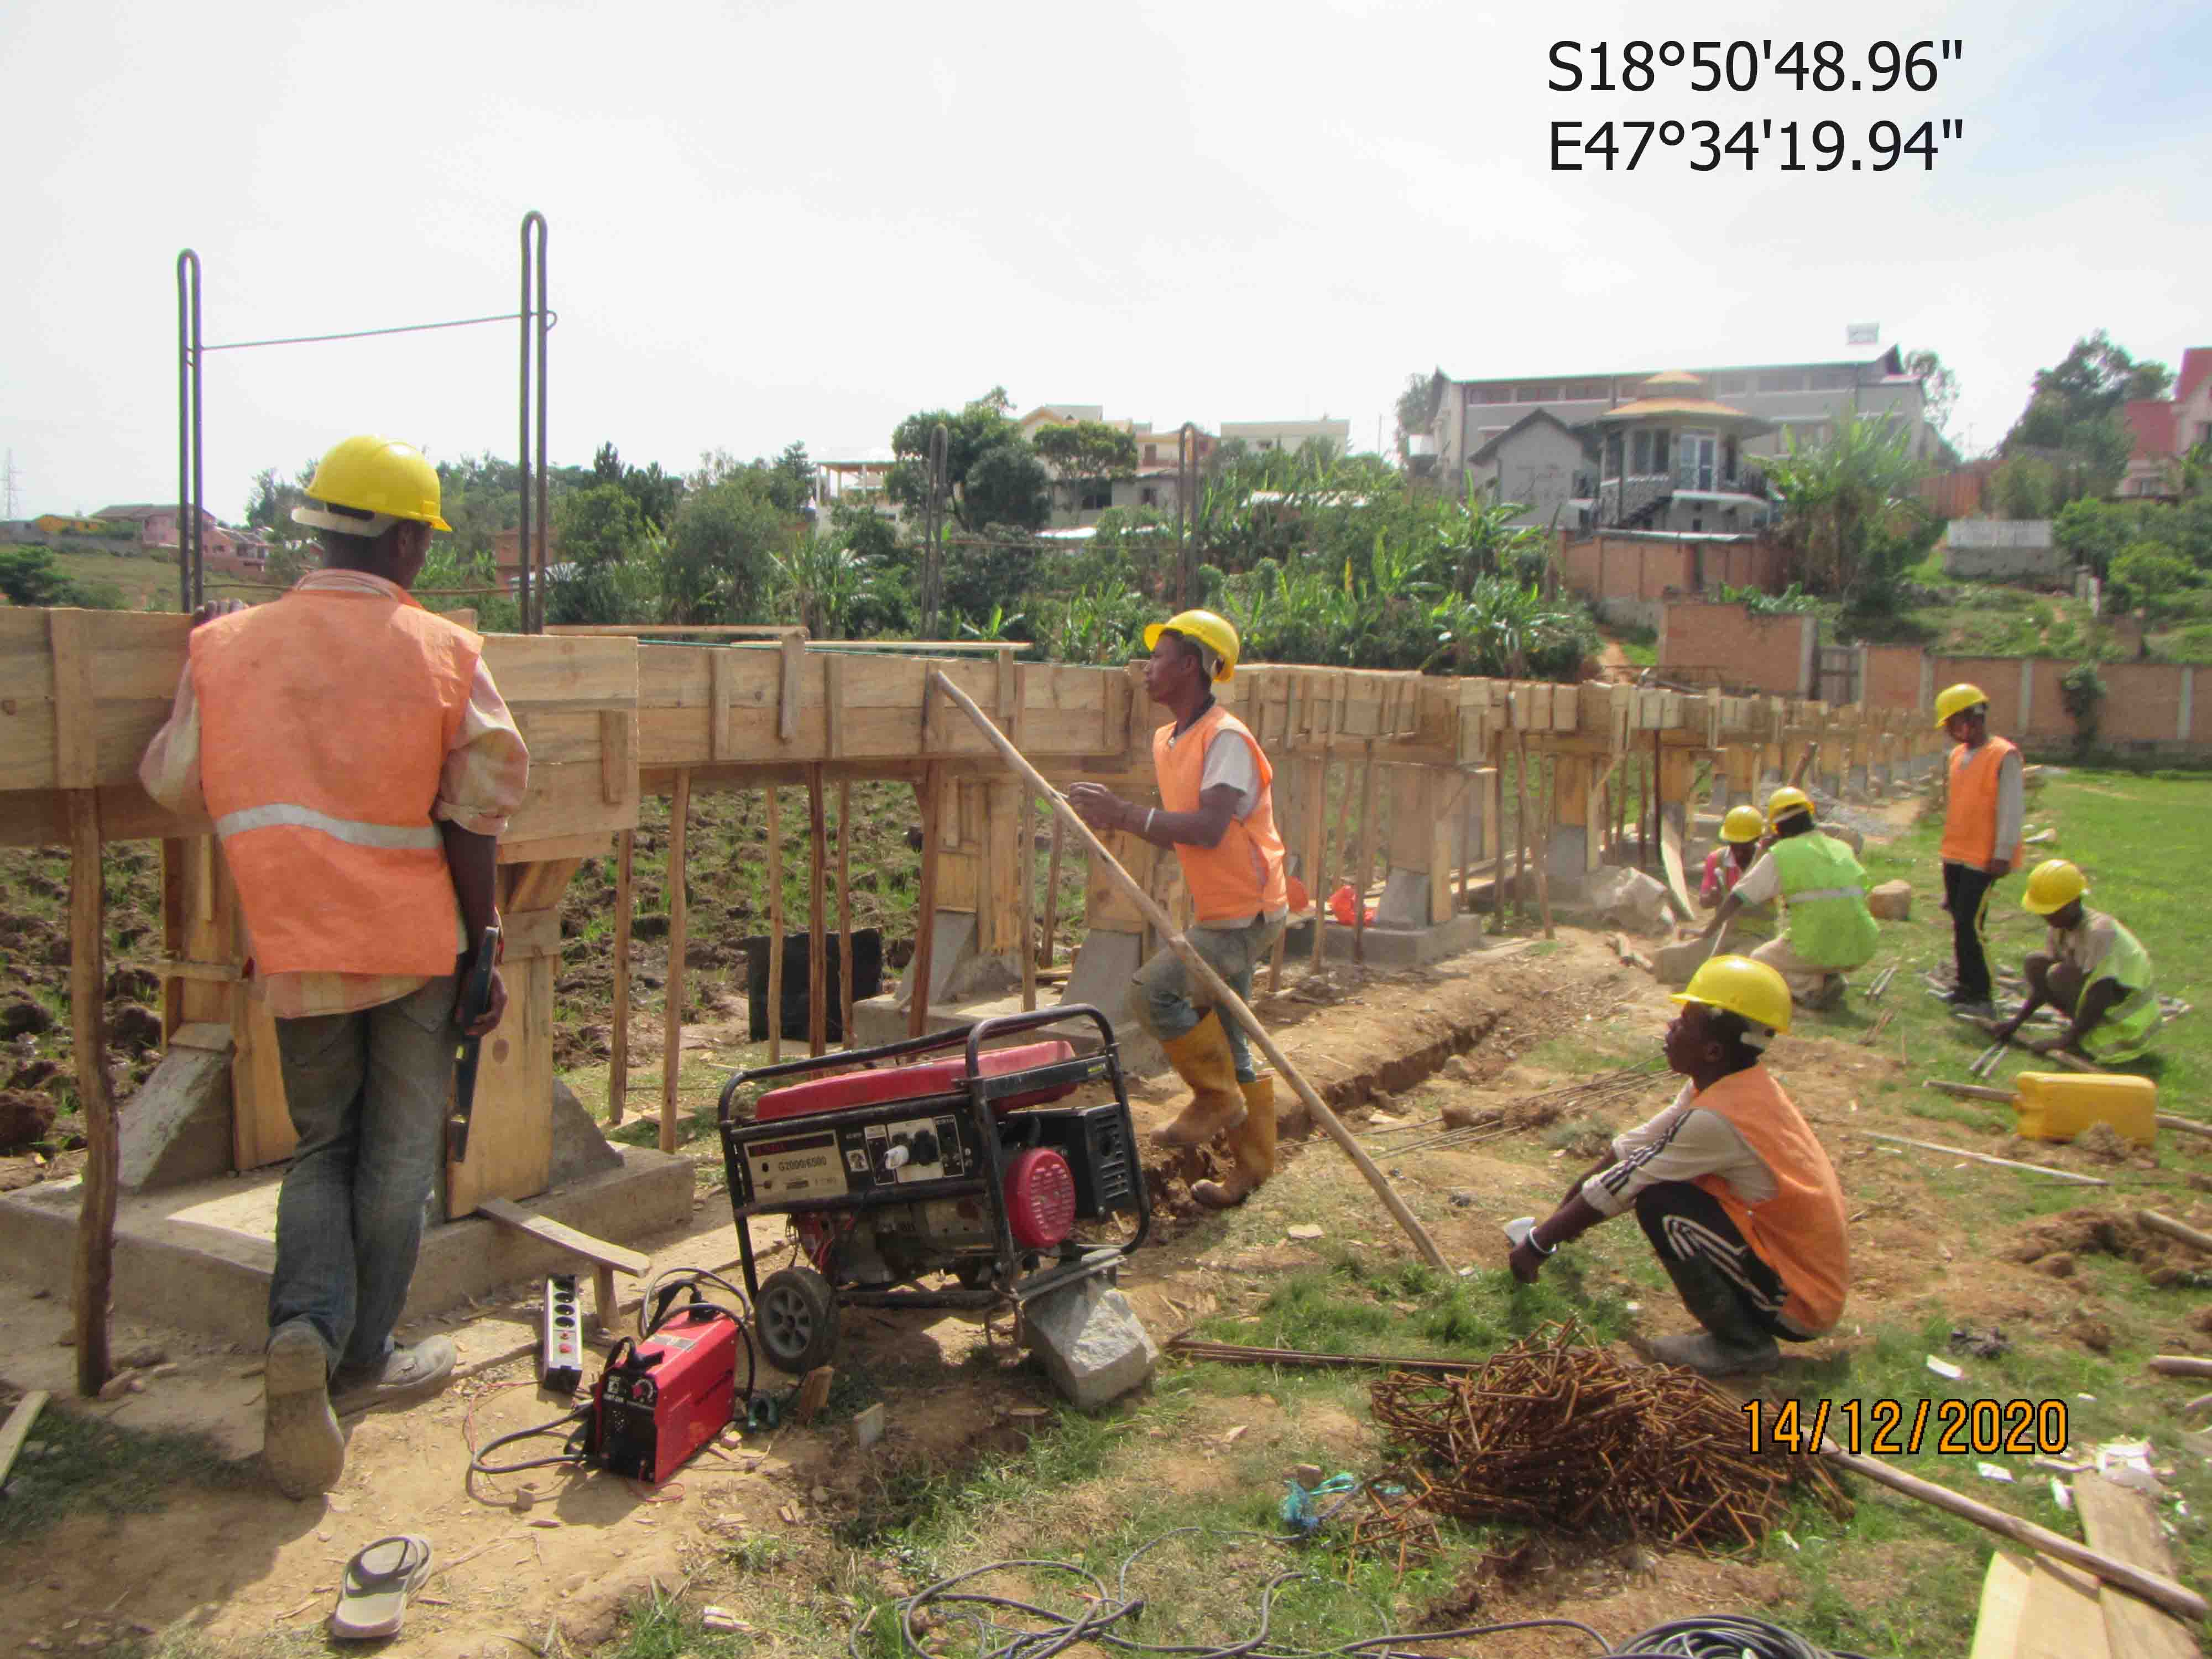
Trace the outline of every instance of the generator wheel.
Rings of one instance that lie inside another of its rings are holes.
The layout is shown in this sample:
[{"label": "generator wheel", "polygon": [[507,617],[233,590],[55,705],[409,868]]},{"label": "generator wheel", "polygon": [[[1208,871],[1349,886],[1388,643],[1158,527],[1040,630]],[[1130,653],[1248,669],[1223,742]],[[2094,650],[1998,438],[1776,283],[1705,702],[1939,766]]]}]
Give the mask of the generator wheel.
[{"label": "generator wheel", "polygon": [[761,1285],[757,1310],[757,1325],[764,1354],[776,1368],[790,1375],[802,1376],[830,1362],[836,1347],[837,1310],[831,1289],[822,1275],[810,1267],[793,1267],[779,1270]]}]

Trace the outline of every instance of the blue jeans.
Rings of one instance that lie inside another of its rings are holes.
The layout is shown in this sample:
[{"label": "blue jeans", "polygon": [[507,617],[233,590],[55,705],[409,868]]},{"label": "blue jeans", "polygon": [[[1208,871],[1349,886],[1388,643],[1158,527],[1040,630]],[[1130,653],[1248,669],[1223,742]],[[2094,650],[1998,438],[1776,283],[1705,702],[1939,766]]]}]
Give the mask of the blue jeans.
[{"label": "blue jeans", "polygon": [[430,980],[407,997],[355,1012],[276,1021],[288,1109],[300,1137],[280,1193],[269,1318],[271,1329],[302,1318],[313,1324],[336,1365],[369,1368],[383,1362],[409,1289],[439,1164],[459,1035],[454,1018],[459,981],[450,975]]},{"label": "blue jeans", "polygon": [[[1141,966],[1132,982],[1126,1012],[1163,1042],[1186,1035],[1198,1025],[1205,1012],[1195,1002],[1187,969],[1171,948],[1160,951]],[[1243,926],[1200,925],[1188,928],[1184,935],[1196,951],[1241,997],[1249,1000],[1255,969],[1284,930],[1287,917],[1262,915]],[[1221,1017],[1238,1080],[1249,1083],[1257,1077],[1243,1027],[1225,1014]]]}]

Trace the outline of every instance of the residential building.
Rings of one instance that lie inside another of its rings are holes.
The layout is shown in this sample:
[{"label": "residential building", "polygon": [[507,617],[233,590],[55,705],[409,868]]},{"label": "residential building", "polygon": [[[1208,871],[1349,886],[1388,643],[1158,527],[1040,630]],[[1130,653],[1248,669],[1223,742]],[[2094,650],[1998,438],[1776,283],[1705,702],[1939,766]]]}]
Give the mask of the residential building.
[{"label": "residential building", "polygon": [[[1061,478],[1054,469],[1051,526],[1059,529],[1091,526],[1109,510],[1146,510],[1173,515],[1180,500],[1178,481],[1182,447],[1181,426],[1157,431],[1151,423],[1125,418],[1108,421],[1100,405],[1042,405],[1024,416],[1018,423],[1024,436],[1032,441],[1046,428],[1088,422],[1109,425],[1129,434],[1138,449],[1138,465],[1133,477],[1121,479]],[[1196,460],[1203,462],[1221,441],[1215,434],[1194,427],[1191,445]]]},{"label": "residential building", "polygon": [[[1745,455],[1784,453],[1793,433],[1801,442],[1819,442],[1846,412],[1882,416],[1905,425],[1913,453],[1938,466],[1956,465],[1957,456],[1928,421],[1921,380],[1905,370],[1900,351],[1893,347],[1875,354],[1782,363],[1704,368],[1688,371],[1703,383],[1705,395],[1762,424],[1763,431],[1742,441]],[[1449,488],[1462,488],[1473,455],[1534,412],[1547,412],[1570,428],[1587,428],[1609,411],[1638,398],[1654,371],[1649,369],[1449,381],[1440,404],[1436,430],[1437,471]]]},{"label": "residential building", "polygon": [[1534,409],[1468,456],[1463,477],[1466,484],[1490,490],[1496,501],[1521,503],[1526,509],[1513,520],[1516,524],[1573,530],[1585,527],[1589,522],[1594,468],[1597,458],[1595,434],[1586,436],[1547,411]]},{"label": "residential building", "polygon": [[2124,498],[2154,498],[2177,496],[2180,489],[2180,458],[2199,445],[2212,445],[2212,346],[2185,349],[2172,398],[2130,401],[2124,407],[2124,416],[2134,440],[2134,449],[2117,492]]},{"label": "residential building", "polygon": [[1351,430],[1349,420],[1333,420],[1325,416],[1318,420],[1250,422],[1224,422],[1218,436],[1224,444],[1240,441],[1254,451],[1280,450],[1293,453],[1316,441],[1326,441],[1340,454],[1350,451]]},{"label": "residential building", "polygon": [[[267,541],[253,532],[225,526],[212,514],[201,508],[199,538],[204,569],[245,576],[257,576],[265,569],[269,551]],[[112,525],[130,524],[142,549],[178,549],[179,513],[176,503],[129,503],[110,505],[93,516]]]},{"label": "residential building", "polygon": [[1597,435],[1599,455],[1589,492],[1570,504],[1588,513],[1582,527],[1733,534],[1762,529],[1772,517],[1764,473],[1749,461],[1750,446],[1773,433],[1774,423],[1705,396],[1704,380],[1686,371],[1668,371],[1646,380],[1637,399],[1610,408],[1590,422]]}]

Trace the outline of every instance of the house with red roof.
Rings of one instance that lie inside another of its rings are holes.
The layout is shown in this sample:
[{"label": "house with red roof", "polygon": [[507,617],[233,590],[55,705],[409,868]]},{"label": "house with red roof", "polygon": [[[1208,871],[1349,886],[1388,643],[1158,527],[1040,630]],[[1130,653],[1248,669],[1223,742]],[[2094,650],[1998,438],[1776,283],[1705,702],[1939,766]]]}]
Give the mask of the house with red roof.
[{"label": "house with red roof", "polygon": [[2118,492],[2124,498],[2154,499],[2176,497],[2180,489],[2179,459],[2199,445],[2212,446],[2212,347],[2190,348],[2185,353],[2172,398],[2132,400],[2124,404],[2124,416],[2133,439],[2133,450]]}]

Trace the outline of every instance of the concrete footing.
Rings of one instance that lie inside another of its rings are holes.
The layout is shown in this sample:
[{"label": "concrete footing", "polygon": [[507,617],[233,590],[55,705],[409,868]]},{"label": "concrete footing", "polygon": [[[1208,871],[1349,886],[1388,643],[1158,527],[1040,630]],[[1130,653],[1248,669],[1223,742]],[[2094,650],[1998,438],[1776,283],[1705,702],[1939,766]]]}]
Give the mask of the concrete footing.
[{"label": "concrete footing", "polygon": [[154,1071],[119,1112],[118,1185],[123,1192],[137,1192],[210,1178],[228,1172],[234,1159],[231,1036],[228,1027],[210,1024],[185,1025]]},{"label": "concrete footing", "polygon": [[[1483,918],[1476,912],[1462,912],[1443,923],[1424,927],[1388,927],[1381,925],[1379,906],[1377,922],[1364,927],[1364,950],[1366,965],[1382,968],[1424,966],[1443,957],[1480,948],[1483,935]],[[1348,963],[1353,959],[1355,933],[1352,927],[1328,921],[1323,944],[1325,959]],[[1310,951],[1310,934],[1302,927],[1288,946],[1293,960]],[[1298,938],[1306,941],[1302,951]]]},{"label": "concrete footing", "polygon": [[[258,1350],[264,1340],[281,1168],[121,1196],[116,1220],[113,1307],[126,1316],[208,1334]],[[691,1221],[692,1171],[687,1160],[641,1148],[609,1148],[618,1165],[528,1200],[530,1210],[603,1239],[631,1244]],[[514,1230],[473,1216],[426,1230],[404,1318],[434,1314],[574,1258]],[[82,1182],[71,1178],[0,1195],[0,1254],[19,1274],[61,1287],[70,1283]]]},{"label": "concrete footing", "polygon": [[1160,1352],[1124,1294],[1099,1276],[1035,1298],[1024,1308],[1024,1338],[1040,1359],[1055,1387],[1079,1408],[1096,1409],[1146,1382],[1153,1373]]}]

